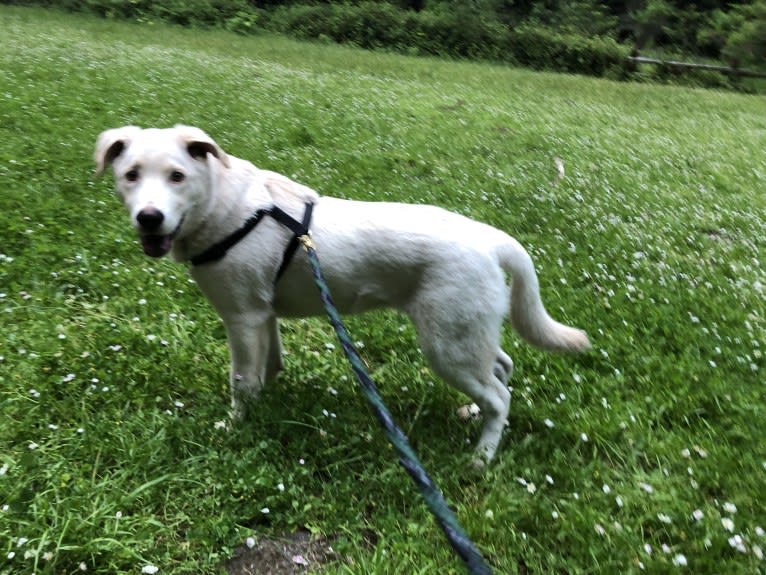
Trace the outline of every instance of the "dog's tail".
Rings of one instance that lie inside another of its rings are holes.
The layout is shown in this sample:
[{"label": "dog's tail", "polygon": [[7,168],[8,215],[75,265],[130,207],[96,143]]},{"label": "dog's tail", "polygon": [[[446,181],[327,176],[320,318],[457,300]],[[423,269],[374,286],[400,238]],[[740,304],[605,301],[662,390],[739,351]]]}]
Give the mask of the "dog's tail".
[{"label": "dog's tail", "polygon": [[520,336],[533,345],[546,350],[572,352],[587,350],[591,346],[588,337],[584,331],[560,323],[551,318],[545,309],[541,299],[537,275],[531,258],[525,249],[513,238],[508,235],[508,240],[498,247],[497,253],[501,267],[512,274],[510,321]]}]

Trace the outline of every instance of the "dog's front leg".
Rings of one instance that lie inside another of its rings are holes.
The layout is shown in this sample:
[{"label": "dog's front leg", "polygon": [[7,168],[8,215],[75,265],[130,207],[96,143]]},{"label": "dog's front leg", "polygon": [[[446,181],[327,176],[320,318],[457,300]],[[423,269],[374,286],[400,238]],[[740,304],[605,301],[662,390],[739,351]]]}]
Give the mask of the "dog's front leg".
[{"label": "dog's front leg", "polygon": [[277,321],[274,316],[261,313],[240,314],[225,320],[231,357],[230,387],[231,391],[232,419],[241,420],[245,415],[249,404],[256,400],[259,393],[267,379],[273,377],[281,366],[280,350]]},{"label": "dog's front leg", "polygon": [[272,317],[267,323],[267,328],[269,332],[269,341],[268,355],[266,367],[265,378],[266,383],[271,382],[283,368],[282,353],[282,349],[279,331],[279,325],[276,317]]}]

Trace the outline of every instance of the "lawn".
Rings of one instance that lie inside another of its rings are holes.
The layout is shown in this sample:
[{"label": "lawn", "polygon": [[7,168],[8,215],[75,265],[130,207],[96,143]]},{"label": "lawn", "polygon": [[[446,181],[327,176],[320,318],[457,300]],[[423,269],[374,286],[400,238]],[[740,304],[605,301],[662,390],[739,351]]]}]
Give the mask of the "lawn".
[{"label": "lawn", "polygon": [[[553,356],[525,346],[506,328],[505,345],[516,365],[509,430],[494,463],[483,473],[470,472],[471,447],[481,424],[456,417],[464,399],[429,373],[405,317],[383,312],[347,319],[391,411],[496,573],[754,573],[766,571],[766,386],[764,382],[766,255],[766,100],[762,97],[520,71],[501,66],[413,58],[257,36],[122,23],[22,8],[0,7],[0,414],[0,575],[38,573],[220,573],[236,547],[303,530],[332,541],[336,553],[323,572],[349,574],[464,573],[373,420],[327,325],[321,318],[283,323],[286,370],[261,398],[261,411],[240,428],[227,429],[227,351],[223,327],[180,265],[143,256],[108,178],[93,176],[92,150],[101,130],[126,124],[165,127],[181,122],[206,129],[227,152],[291,176],[328,196],[435,203],[507,230],[525,245],[535,259],[547,308],[556,318],[588,330],[595,348],[585,356]],[[557,179],[556,158],[567,174]]]}]

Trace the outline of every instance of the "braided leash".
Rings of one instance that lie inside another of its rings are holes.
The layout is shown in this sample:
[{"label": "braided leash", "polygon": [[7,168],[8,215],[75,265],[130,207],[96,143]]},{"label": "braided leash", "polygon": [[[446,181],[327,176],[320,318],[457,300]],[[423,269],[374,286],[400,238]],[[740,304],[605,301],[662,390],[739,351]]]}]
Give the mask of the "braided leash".
[{"label": "braided leash", "polygon": [[297,237],[307,254],[316,284],[329,319],[336,333],[345,354],[348,359],[365,395],[388,438],[400,457],[400,463],[407,471],[418,488],[429,509],[434,516],[454,550],[462,559],[471,575],[491,575],[492,571],[460,525],[454,513],[448,505],[443,495],[427,474],[410,445],[406,436],[395,423],[353,344],[333,302],[329,289],[324,280],[314,245],[309,235],[305,233]]}]

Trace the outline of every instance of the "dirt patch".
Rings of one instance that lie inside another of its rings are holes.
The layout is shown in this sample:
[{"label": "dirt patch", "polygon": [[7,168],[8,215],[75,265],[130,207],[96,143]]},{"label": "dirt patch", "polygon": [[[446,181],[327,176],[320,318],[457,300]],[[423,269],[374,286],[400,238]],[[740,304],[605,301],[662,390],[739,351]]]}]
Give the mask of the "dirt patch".
[{"label": "dirt patch", "polygon": [[235,555],[225,564],[228,575],[299,575],[318,570],[322,565],[340,558],[331,545],[332,541],[324,537],[312,537],[308,531],[301,531],[279,538],[260,538],[235,550]]}]

